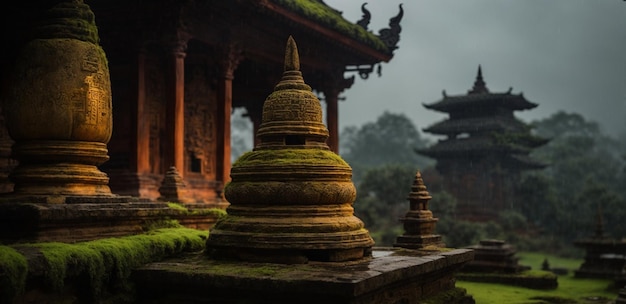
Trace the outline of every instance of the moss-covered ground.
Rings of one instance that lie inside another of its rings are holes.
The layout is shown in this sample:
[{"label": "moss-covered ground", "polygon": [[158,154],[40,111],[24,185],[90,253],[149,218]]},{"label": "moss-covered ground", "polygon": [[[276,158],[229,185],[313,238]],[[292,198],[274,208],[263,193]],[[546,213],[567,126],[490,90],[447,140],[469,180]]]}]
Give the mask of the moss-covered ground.
[{"label": "moss-covered ground", "polygon": [[[138,235],[114,238],[107,238],[84,242],[71,243],[48,242],[10,245],[0,245],[0,279],[2,295],[0,300],[8,300],[23,291],[28,276],[44,276],[38,279],[42,281],[44,289],[54,292],[60,291],[69,283],[78,284],[81,288],[82,300],[88,302],[95,299],[111,298],[113,303],[125,302],[117,296],[133,297],[130,279],[132,270],[145,264],[183,253],[203,250],[208,232],[178,226],[174,228],[160,228]],[[39,252],[44,260],[44,264],[35,268],[44,268],[38,271],[31,271],[29,257],[36,263],[36,256],[31,252]]]},{"label": "moss-covered ground", "polygon": [[534,269],[541,269],[542,262],[547,258],[551,268],[564,268],[568,270],[567,275],[558,275],[558,288],[551,290],[539,290],[505,285],[503,284],[470,282],[461,280],[457,281],[457,286],[464,288],[472,295],[477,304],[496,304],[507,303],[516,304],[527,303],[544,304],[555,303],[566,304],[611,303],[617,298],[618,288],[615,288],[612,280],[592,279],[582,279],[574,277],[574,272],[582,263],[582,259],[563,258],[541,253],[520,252],[520,264],[530,266]]}]

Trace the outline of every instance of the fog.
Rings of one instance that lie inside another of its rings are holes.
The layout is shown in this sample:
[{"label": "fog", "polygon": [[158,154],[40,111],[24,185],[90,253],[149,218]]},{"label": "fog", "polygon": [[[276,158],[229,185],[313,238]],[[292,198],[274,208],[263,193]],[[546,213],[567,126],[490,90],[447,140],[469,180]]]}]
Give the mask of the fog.
[{"label": "fog", "polygon": [[[355,84],[340,95],[346,99],[340,103],[339,112],[340,128],[372,122],[385,111],[407,114],[420,130],[446,118],[445,114],[425,109],[422,104],[440,100],[444,89],[448,95],[466,94],[473,84],[478,66],[481,65],[484,79],[491,92],[506,92],[511,86],[514,94],[522,92],[528,100],[539,105],[534,109],[515,113],[518,117],[525,121],[545,118],[560,110],[582,114],[586,119],[598,122],[607,134],[615,136],[626,132],[626,2],[619,0],[546,0],[473,0],[463,1],[441,0],[421,0],[403,2],[404,14],[399,46],[390,62],[382,64],[382,78],[373,73],[366,81],[356,76]],[[377,34],[380,29],[387,27],[389,19],[398,13],[399,0],[370,0],[365,7],[373,14],[368,29]],[[362,15],[360,8],[364,1],[324,0],[328,5],[343,12],[344,19],[356,23]]]}]

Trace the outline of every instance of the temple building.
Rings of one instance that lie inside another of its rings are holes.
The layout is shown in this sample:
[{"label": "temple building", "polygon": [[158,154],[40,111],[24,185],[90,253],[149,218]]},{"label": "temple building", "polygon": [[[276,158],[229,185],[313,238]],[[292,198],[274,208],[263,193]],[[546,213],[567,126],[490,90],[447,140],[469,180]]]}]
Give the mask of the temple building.
[{"label": "temple building", "polygon": [[464,95],[449,96],[443,91],[443,99],[423,106],[428,109],[448,114],[448,118],[425,128],[424,132],[446,137],[430,147],[415,152],[433,158],[437,161],[436,169],[443,176],[443,189],[454,195],[457,200],[457,218],[478,221],[488,221],[496,218],[499,212],[507,208],[514,193],[514,187],[523,171],[533,169],[543,169],[545,165],[529,157],[529,153],[535,148],[545,144],[549,141],[532,135],[529,126],[515,117],[514,112],[533,109],[538,105],[527,100],[522,93],[513,94],[511,88],[506,92],[498,93],[490,92],[483,78],[480,65],[473,88]]},{"label": "temple building", "polygon": [[[363,18],[356,22],[345,20],[341,13],[321,1],[251,0],[223,1],[127,1],[93,0],[88,2],[95,15],[100,44],[106,53],[111,77],[113,130],[107,146],[110,159],[99,167],[109,178],[108,187],[116,194],[154,200],[167,196],[159,192],[166,174],[175,170],[179,176],[187,197],[179,197],[179,201],[222,205],[223,187],[230,179],[231,156],[230,137],[230,119],[233,108],[245,108],[256,132],[261,123],[263,101],[280,79],[283,58],[274,51],[282,48],[288,36],[298,39],[302,56],[301,69],[315,93],[323,96],[329,133],[328,144],[332,151],[338,151],[338,95],[353,85],[357,74],[364,80],[374,71],[380,72],[380,64],[391,60],[398,43],[403,12],[400,5],[398,14],[390,19],[388,28],[379,30],[377,35],[367,27],[371,15],[362,4]],[[36,1],[3,9],[5,20],[21,20],[20,24],[7,21],[2,30],[4,41],[11,46],[0,61],[0,94],[9,87],[9,73],[21,46],[29,39],[30,25],[37,23],[42,12],[59,1]],[[17,163],[10,157],[11,138],[4,129],[0,131],[0,189],[9,193],[13,186],[8,174]]]}]

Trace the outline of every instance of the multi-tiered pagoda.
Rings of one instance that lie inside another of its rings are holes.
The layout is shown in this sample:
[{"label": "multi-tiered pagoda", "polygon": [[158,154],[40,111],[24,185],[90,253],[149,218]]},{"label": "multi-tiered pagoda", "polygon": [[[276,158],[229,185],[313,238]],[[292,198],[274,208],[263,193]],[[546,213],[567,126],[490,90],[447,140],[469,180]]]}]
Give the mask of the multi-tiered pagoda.
[{"label": "multi-tiered pagoda", "polygon": [[444,189],[457,197],[457,216],[463,219],[485,221],[493,219],[511,203],[515,184],[524,170],[545,168],[545,165],[530,158],[529,153],[535,148],[545,144],[548,140],[531,135],[529,126],[514,116],[515,111],[534,109],[538,105],[527,100],[522,93],[516,94],[511,93],[512,89],[502,93],[494,93],[489,91],[483,79],[480,65],[473,88],[466,95],[447,96],[444,90],[442,100],[424,106],[428,109],[449,114],[449,118],[425,128],[425,132],[446,137],[430,147],[416,152],[437,159],[437,170],[444,178]]}]

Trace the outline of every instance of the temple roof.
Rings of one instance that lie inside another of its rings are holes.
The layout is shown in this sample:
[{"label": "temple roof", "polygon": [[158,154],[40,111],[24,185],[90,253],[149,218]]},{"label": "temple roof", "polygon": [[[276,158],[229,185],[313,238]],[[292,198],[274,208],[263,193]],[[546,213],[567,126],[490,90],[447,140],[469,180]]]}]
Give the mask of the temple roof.
[{"label": "temple roof", "polygon": [[516,94],[511,94],[512,88],[509,91],[501,93],[491,93],[487,88],[482,76],[482,70],[479,65],[477,76],[473,88],[465,95],[448,96],[444,90],[442,99],[436,102],[429,104],[423,104],[425,108],[447,113],[467,111],[468,110],[484,109],[493,108],[505,108],[513,111],[518,110],[525,110],[534,108],[538,104],[526,100],[522,93]]},{"label": "temple roof", "polygon": [[352,38],[377,50],[390,55],[397,47],[397,43],[399,40],[399,34],[401,30],[399,23],[403,16],[402,4],[400,4],[398,15],[390,19],[389,24],[390,28],[380,30],[378,35],[374,34],[366,28],[371,15],[365,7],[366,3],[361,7],[364,14],[363,19],[356,23],[352,23],[344,18],[341,12],[329,6],[322,0],[270,0],[258,2],[260,5],[279,12],[281,11],[270,4],[274,3],[318,24]]},{"label": "temple roof", "polygon": [[547,167],[547,164],[537,161],[533,159],[527,155],[519,154],[515,154],[509,156],[512,165],[519,168],[536,169],[542,169]]},{"label": "temple roof", "polygon": [[502,152],[514,154],[526,154],[530,152],[530,148],[514,143],[496,143],[491,137],[480,136],[482,137],[472,137],[447,140],[441,140],[428,148],[415,151],[426,156],[436,157],[457,156],[463,154],[470,154],[474,153],[483,155],[486,152]]},{"label": "temple roof", "polygon": [[472,137],[468,138],[449,140],[442,140],[430,147],[425,149],[416,150],[417,153],[434,158],[451,158],[463,156],[486,157],[493,154],[486,154],[487,152],[492,153],[497,153],[503,156],[504,161],[510,165],[517,168],[534,169],[542,169],[548,165],[537,161],[528,156],[530,149],[522,145],[511,143],[496,143],[488,137]]},{"label": "temple roof", "polygon": [[436,134],[449,134],[470,133],[492,131],[519,132],[528,129],[525,123],[513,117],[499,116],[490,116],[486,117],[470,118],[448,120],[444,120],[436,123],[422,130],[425,132]]}]

